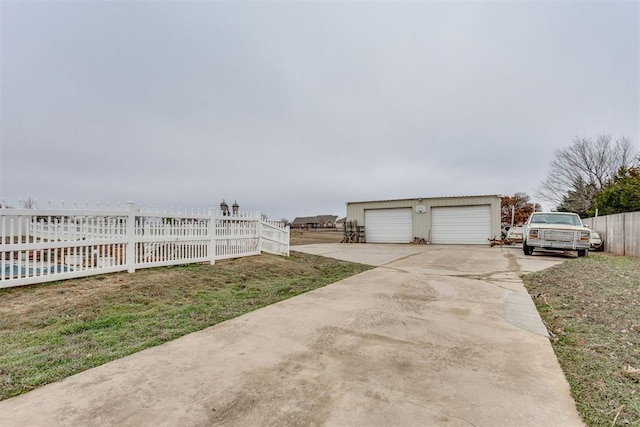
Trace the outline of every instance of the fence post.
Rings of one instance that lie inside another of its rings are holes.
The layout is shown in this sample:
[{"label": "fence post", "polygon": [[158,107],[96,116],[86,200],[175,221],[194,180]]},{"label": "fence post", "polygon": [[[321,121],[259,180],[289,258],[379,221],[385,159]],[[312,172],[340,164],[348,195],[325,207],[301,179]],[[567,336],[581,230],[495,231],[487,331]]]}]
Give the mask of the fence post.
[{"label": "fence post", "polygon": [[285,228],[286,249],[286,256],[290,256],[290,226],[287,225]]},{"label": "fence post", "polygon": [[626,256],[626,246],[627,242],[626,235],[626,218],[627,214],[626,213],[622,213],[622,256]]},{"label": "fence post", "polygon": [[135,226],[135,202],[129,201],[127,203],[128,209],[128,213],[126,231],[126,260],[129,273],[135,273],[135,255],[136,251]]},{"label": "fence post", "polygon": [[263,253],[262,252],[262,218],[259,211],[256,213],[257,219],[257,225],[258,245],[257,249],[259,254]]},{"label": "fence post", "polygon": [[217,249],[216,240],[216,217],[214,208],[209,208],[209,218],[208,231],[209,237],[208,248],[208,252],[210,265],[214,265],[216,257],[216,247]]}]

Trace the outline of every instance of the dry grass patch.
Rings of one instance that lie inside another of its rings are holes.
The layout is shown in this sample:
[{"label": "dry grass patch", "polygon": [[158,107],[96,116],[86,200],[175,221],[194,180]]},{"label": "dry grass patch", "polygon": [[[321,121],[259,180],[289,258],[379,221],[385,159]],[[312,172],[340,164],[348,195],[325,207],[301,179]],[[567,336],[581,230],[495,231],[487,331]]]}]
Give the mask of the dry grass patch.
[{"label": "dry grass patch", "polygon": [[293,251],[291,257],[264,255],[218,262],[214,265],[193,264],[185,266],[140,270],[133,274],[125,273],[110,274],[46,284],[0,290],[0,400],[14,396],[82,371],[238,316],[256,309],[326,285],[372,268],[368,266],[300,253]]},{"label": "dry grass patch", "polygon": [[303,245],[323,243],[341,243],[343,236],[343,232],[336,230],[290,230],[290,245]]},{"label": "dry grass patch", "polygon": [[588,426],[640,426],[640,260],[601,254],[571,260],[546,270],[525,276],[524,281],[552,337],[552,345],[569,383],[578,408]]}]

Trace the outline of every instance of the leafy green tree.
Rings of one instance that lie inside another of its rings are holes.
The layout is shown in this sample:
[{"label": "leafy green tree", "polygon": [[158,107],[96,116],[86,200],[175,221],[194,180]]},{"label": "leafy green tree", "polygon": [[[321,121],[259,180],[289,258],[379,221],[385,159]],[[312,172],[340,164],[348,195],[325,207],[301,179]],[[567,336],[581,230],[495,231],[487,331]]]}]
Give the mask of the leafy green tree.
[{"label": "leafy green tree", "polygon": [[628,212],[640,211],[640,165],[639,167],[621,168],[611,181],[607,183],[599,193],[595,196],[593,206],[588,213],[594,215],[597,207],[599,215],[607,215]]}]

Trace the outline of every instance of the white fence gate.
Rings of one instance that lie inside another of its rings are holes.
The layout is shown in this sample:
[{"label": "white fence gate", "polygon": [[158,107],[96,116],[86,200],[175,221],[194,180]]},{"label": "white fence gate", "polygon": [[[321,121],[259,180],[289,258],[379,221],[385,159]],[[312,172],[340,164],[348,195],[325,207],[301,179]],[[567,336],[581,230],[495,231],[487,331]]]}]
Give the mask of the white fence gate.
[{"label": "white fence gate", "polygon": [[204,213],[171,213],[139,209],[130,201],[126,210],[52,209],[22,209],[0,208],[0,288],[17,286],[123,271],[133,272],[142,268],[206,262],[214,264],[216,260],[256,255],[265,252],[289,256],[289,228],[280,222],[265,220],[258,212],[226,215],[211,209]]}]

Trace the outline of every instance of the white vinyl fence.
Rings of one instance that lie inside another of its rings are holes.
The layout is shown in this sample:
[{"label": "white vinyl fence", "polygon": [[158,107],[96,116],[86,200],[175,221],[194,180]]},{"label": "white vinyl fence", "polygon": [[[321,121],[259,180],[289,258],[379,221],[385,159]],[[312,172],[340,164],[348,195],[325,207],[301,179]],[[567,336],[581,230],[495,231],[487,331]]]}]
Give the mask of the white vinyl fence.
[{"label": "white vinyl fence", "polygon": [[131,201],[125,210],[115,209],[98,210],[58,209],[22,209],[0,208],[0,288],[11,287],[123,271],[133,272],[142,268],[193,263],[213,263],[217,260],[255,255],[265,252],[289,256],[289,228],[280,222],[267,220],[258,213],[246,213],[226,215],[212,209],[201,213],[145,211]]}]

